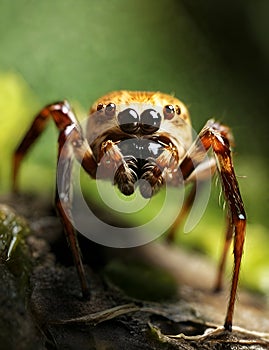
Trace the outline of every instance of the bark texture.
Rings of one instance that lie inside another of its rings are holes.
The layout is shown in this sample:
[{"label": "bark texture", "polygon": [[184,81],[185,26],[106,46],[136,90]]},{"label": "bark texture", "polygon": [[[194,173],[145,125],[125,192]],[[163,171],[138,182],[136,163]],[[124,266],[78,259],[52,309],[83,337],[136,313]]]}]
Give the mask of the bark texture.
[{"label": "bark texture", "polygon": [[32,233],[26,237],[29,254],[25,254],[32,267],[27,270],[28,283],[21,285],[21,276],[16,274],[3,260],[0,265],[0,335],[0,349],[111,349],[141,349],[183,349],[187,350],[196,349],[269,349],[269,321],[269,312],[262,297],[240,290],[235,312],[234,325],[236,329],[231,333],[219,328],[224,322],[228,293],[228,287],[218,294],[211,293],[216,269],[206,258],[167,244],[155,242],[139,248],[122,250],[103,248],[81,238],[82,250],[91,289],[91,300],[82,299],[78,280],[60,224],[48,202],[37,197],[2,197],[1,202],[7,204],[27,219]]}]

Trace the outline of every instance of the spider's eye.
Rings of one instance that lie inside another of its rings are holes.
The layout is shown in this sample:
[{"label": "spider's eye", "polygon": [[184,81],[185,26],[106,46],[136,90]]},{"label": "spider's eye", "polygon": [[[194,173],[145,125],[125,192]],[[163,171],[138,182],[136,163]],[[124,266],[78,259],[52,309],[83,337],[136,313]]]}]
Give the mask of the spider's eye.
[{"label": "spider's eye", "polygon": [[97,111],[101,111],[103,109],[104,105],[101,103],[100,102],[97,106]]},{"label": "spider's eye", "polygon": [[174,108],[172,105],[167,105],[163,108],[164,118],[170,120],[174,117],[175,113],[175,109]]},{"label": "spider's eye", "polygon": [[105,108],[105,114],[110,117],[113,117],[115,115],[116,109],[116,105],[113,103],[108,103]]},{"label": "spider's eye", "polygon": [[152,109],[145,109],[147,110],[143,111],[140,117],[141,121],[141,128],[144,134],[151,134],[155,132],[159,129],[161,122],[161,116],[156,110]]},{"label": "spider's eye", "polygon": [[176,107],[176,112],[179,116],[181,114],[181,110],[179,106],[177,104]]},{"label": "spider's eye", "polygon": [[134,109],[128,108],[118,113],[118,122],[121,129],[123,131],[127,133],[132,133],[136,132],[139,127],[139,117],[137,113]]}]

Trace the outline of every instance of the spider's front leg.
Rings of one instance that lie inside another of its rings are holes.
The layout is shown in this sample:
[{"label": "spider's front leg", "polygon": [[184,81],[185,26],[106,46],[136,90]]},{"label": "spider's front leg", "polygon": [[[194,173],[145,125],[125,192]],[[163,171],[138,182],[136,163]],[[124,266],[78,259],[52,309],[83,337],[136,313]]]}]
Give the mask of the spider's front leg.
[{"label": "spider's front leg", "polygon": [[[151,198],[155,194],[161,189],[164,183],[169,182],[171,185],[174,178],[177,174],[178,154],[174,147],[170,145],[165,145],[160,155],[155,159],[151,157],[146,159],[147,160],[145,164],[142,168],[143,173],[141,179],[146,181],[140,186],[140,191],[143,197],[147,198]],[[177,177],[175,180],[178,185]]]},{"label": "spider's front leg", "polygon": [[101,153],[100,158],[99,169],[101,177],[113,179],[114,184],[116,184],[121,192],[127,196],[133,193],[135,189],[135,183],[137,180],[137,175],[135,171],[137,162],[136,158],[131,156],[125,157],[123,155],[116,143],[110,140],[104,141],[101,146]]},{"label": "spider's front leg", "polygon": [[185,180],[189,177],[199,163],[203,160],[206,151],[212,148],[215,156],[219,172],[226,201],[228,205],[227,211],[228,223],[226,235],[226,240],[218,276],[217,288],[220,287],[221,276],[224,268],[226,256],[232,237],[234,237],[234,266],[230,296],[224,327],[228,330],[232,330],[232,322],[240,269],[242,255],[245,237],[246,223],[246,216],[243,203],[241,196],[232,161],[230,145],[232,138],[228,127],[222,125],[212,120],[210,120],[202,130],[181,163],[179,169]]},{"label": "spider's front leg", "polygon": [[68,241],[79,277],[81,285],[83,296],[88,296],[89,294],[84,268],[82,263],[80,251],[75,230],[72,224],[72,215],[71,211],[72,207],[71,197],[72,191],[71,182],[72,160],[74,154],[85,170],[91,177],[95,177],[97,165],[95,159],[86,139],[84,137],[80,126],[68,103],[64,101],[46,106],[36,117],[32,125],[15,152],[13,160],[13,190],[17,191],[17,182],[19,169],[22,161],[31,146],[40,135],[44,129],[50,117],[52,117],[59,131],[58,146],[58,160],[55,202],[57,210],[63,224],[65,233]]}]

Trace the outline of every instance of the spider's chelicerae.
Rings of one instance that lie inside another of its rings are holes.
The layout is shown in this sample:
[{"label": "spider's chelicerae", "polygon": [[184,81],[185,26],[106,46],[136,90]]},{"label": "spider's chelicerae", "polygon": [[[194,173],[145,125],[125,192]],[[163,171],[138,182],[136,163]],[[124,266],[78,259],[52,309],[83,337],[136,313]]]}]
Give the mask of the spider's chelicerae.
[{"label": "spider's chelicerae", "polygon": [[[50,117],[52,117],[59,131],[58,147],[59,145],[58,160],[62,166],[62,181],[57,183],[56,194],[56,207],[61,218],[79,276],[83,295],[90,295],[80,254],[75,230],[66,213],[70,213],[72,207],[70,191],[71,168],[73,156],[79,161],[84,169],[92,178],[96,178],[98,167],[102,164],[104,177],[109,177],[112,169],[114,183],[124,195],[131,195],[134,191],[137,180],[144,179],[151,186],[143,186],[145,181],[141,181],[140,192],[145,197],[149,197],[155,193],[166,183],[175,186],[181,186],[185,183],[194,181],[194,173],[203,172],[205,167],[210,168],[211,177],[217,168],[220,177],[224,195],[227,203],[227,220],[226,239],[217,278],[216,289],[220,289],[224,266],[228,249],[233,238],[234,241],[234,266],[230,296],[224,325],[225,329],[231,330],[238,280],[245,236],[246,218],[244,208],[232,162],[230,145],[232,138],[229,128],[212,120],[208,121],[195,140],[192,140],[191,124],[188,110],[181,101],[170,95],[158,92],[143,92],[117,91],[108,94],[97,100],[90,110],[85,136],[74,113],[66,101],[51,104],[42,109],[38,115],[14,154],[14,168],[13,187],[17,190],[17,177],[21,162],[30,147],[44,129]],[[186,200],[184,211],[191,207],[195,194],[194,188]],[[213,150],[213,155],[208,162],[204,162],[209,149]],[[122,147],[123,140],[134,139],[127,147]],[[143,153],[141,157],[135,153],[133,149],[138,149]],[[149,147],[153,142],[155,146],[153,150]]]}]

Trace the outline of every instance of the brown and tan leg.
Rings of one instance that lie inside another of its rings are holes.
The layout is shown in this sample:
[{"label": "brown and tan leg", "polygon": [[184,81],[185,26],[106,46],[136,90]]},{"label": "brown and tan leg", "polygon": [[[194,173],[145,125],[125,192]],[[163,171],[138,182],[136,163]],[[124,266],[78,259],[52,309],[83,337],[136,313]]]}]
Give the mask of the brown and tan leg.
[{"label": "brown and tan leg", "polygon": [[50,117],[53,119],[59,131],[58,148],[58,159],[55,204],[64,227],[65,232],[79,277],[83,295],[85,297],[89,295],[89,291],[79,249],[76,232],[72,224],[72,218],[71,207],[72,209],[71,194],[72,193],[71,184],[72,157],[75,156],[89,175],[95,178],[96,169],[97,165],[91,150],[87,142],[83,136],[80,126],[68,103],[64,101],[46,106],[36,117],[32,125],[15,152],[13,162],[13,189],[17,191],[17,181],[19,169],[22,161],[31,146],[43,131]]},{"label": "brown and tan leg", "polygon": [[[243,203],[241,196],[232,161],[230,145],[232,137],[228,128],[220,124],[210,120],[202,130],[183,160],[180,165],[179,169],[182,174],[184,179],[187,179],[204,157],[206,153],[211,147],[215,155],[224,193],[226,201],[228,205],[227,212],[229,225],[226,237],[227,245],[229,241],[231,234],[234,238],[234,267],[229,301],[224,326],[228,330],[232,330],[232,322],[240,269],[242,255],[245,237],[246,223],[246,216]],[[225,251],[223,260],[225,261]]]},{"label": "brown and tan leg", "polygon": [[218,269],[217,276],[214,289],[215,292],[219,292],[222,288],[223,282],[223,277],[225,269],[226,262],[227,256],[233,237],[233,226],[231,218],[231,216],[227,215],[227,220],[226,218],[227,224],[225,238],[222,254],[219,264]]},{"label": "brown and tan leg", "polygon": [[[178,155],[174,147],[167,144],[163,149],[162,153],[155,159],[151,158],[142,168],[143,173],[141,179],[146,181],[140,185],[140,191],[143,197],[148,198],[152,197],[153,195],[157,193],[166,181],[172,184],[171,180],[177,173]],[[175,182],[178,186],[178,179],[175,179]],[[170,179],[167,181],[168,177]]]},{"label": "brown and tan leg", "polygon": [[120,191],[127,196],[132,194],[135,189],[135,183],[137,180],[137,176],[133,168],[135,169],[137,160],[133,157],[123,157],[122,153],[116,143],[111,140],[108,140],[102,143],[101,150],[99,166],[100,178],[108,178],[112,180],[114,185],[117,185]]},{"label": "brown and tan leg", "polygon": [[196,193],[196,183],[193,183],[189,193],[184,201],[182,208],[180,212],[175,220],[173,224],[168,231],[167,235],[166,236],[166,240],[169,242],[174,242],[177,231],[181,223],[183,222],[190,210],[194,201]]},{"label": "brown and tan leg", "polygon": [[190,184],[192,186],[184,202],[181,210],[179,214],[171,227],[168,232],[166,238],[168,242],[174,242],[176,234],[181,224],[185,220],[193,205],[196,195],[197,180],[203,187],[204,181],[211,179],[216,170],[216,162],[214,158],[209,158],[209,159],[201,163],[193,172],[185,182],[186,184]]}]

